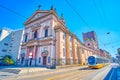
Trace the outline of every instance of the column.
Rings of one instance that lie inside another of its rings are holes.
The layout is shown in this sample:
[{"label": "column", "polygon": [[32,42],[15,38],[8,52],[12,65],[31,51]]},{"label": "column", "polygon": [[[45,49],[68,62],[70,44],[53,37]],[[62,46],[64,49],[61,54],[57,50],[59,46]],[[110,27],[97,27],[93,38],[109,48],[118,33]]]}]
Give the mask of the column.
[{"label": "column", "polygon": [[78,60],[79,64],[82,64],[82,54],[81,51],[82,53],[80,46],[78,46]]},{"label": "column", "polygon": [[50,28],[50,36],[53,36],[52,31],[53,33],[53,29],[54,23],[53,22],[55,21],[51,20],[50,21],[50,25],[51,23]]},{"label": "column", "polygon": [[75,47],[75,39],[73,35],[72,38],[72,46],[73,58],[73,63],[76,64],[76,60]]},{"label": "column", "polygon": [[34,46],[33,49],[33,59],[35,59],[36,55],[36,46]]},{"label": "column", "polygon": [[86,64],[87,60],[86,62],[87,56],[87,49],[85,48],[84,50],[85,54],[84,52],[85,60],[85,66]]},{"label": "column", "polygon": [[36,67],[37,55],[37,49],[36,44],[33,49],[33,60]]},{"label": "column", "polygon": [[59,65],[60,65],[61,54],[60,49],[61,51],[61,37],[60,33],[61,35],[61,30],[57,30],[56,33],[57,34],[56,37],[56,64]]},{"label": "column", "polygon": [[27,46],[26,49],[26,57],[24,58],[28,59],[29,57],[29,51]]},{"label": "column", "polygon": [[29,51],[28,47],[26,47],[26,51],[25,58],[25,63],[24,61],[26,67],[27,66],[28,66],[29,55]]},{"label": "column", "polygon": [[66,44],[66,64],[70,64],[70,45],[69,34],[67,32],[66,37],[66,42],[65,40]]}]

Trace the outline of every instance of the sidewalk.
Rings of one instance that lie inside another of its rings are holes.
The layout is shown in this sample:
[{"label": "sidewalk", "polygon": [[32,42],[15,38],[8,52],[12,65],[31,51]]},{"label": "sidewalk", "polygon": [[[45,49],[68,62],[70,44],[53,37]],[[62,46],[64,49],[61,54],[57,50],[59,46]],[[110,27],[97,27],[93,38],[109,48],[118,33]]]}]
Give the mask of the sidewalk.
[{"label": "sidewalk", "polygon": [[[46,75],[57,73],[62,72],[72,71],[73,70],[82,68],[86,68],[88,66],[78,66],[76,67],[63,68],[57,69],[41,69],[40,71],[27,73],[28,74],[20,74],[16,76],[12,76],[10,79],[10,77],[3,80],[14,80],[19,79],[17,80],[25,78],[34,77]],[[30,71],[34,69],[35,68],[31,69]],[[25,69],[25,71],[26,71],[26,70]]]},{"label": "sidewalk", "polygon": [[22,68],[18,67],[7,67],[5,68],[1,68],[0,70],[1,72],[5,72],[17,74],[26,74],[30,73],[43,71],[47,70],[51,70],[43,67],[20,67]]},{"label": "sidewalk", "polygon": [[[29,74],[29,73],[40,72],[40,71],[52,70],[45,67],[19,67],[19,66],[10,66],[8,67],[7,65],[6,67],[0,67],[0,70],[2,72],[14,73],[14,74]],[[79,67],[79,66],[84,66],[80,64],[73,64],[73,65],[61,65],[61,66],[56,66],[56,69],[61,69],[61,68],[72,68],[72,67]],[[85,66],[85,65],[84,65]]]}]

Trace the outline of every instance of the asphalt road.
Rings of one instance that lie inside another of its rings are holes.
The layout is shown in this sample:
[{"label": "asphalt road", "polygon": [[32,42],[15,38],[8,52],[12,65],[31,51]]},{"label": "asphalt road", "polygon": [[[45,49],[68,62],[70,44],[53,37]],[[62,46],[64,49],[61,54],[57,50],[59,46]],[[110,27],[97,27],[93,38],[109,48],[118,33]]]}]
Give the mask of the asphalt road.
[{"label": "asphalt road", "polygon": [[7,79],[4,80],[100,80],[104,78],[107,74],[106,72],[108,71],[109,73],[109,71],[113,65],[110,65],[103,68],[99,69],[90,69],[84,66],[85,67],[77,67],[71,68],[57,69],[49,71],[35,73],[24,75],[20,75],[16,77]]}]

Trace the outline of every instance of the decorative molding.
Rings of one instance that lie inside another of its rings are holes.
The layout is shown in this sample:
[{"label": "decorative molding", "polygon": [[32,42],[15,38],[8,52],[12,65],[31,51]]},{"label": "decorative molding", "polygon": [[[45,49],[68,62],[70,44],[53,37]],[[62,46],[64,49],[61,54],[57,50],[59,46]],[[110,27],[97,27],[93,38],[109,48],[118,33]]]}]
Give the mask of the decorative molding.
[{"label": "decorative molding", "polygon": [[48,29],[49,27],[50,26],[45,26],[44,29]]},{"label": "decorative molding", "polygon": [[[38,25],[40,25],[39,28],[41,25],[41,24],[50,20],[54,18],[51,17],[49,18],[48,18],[44,20],[42,20],[34,24],[40,24]],[[34,27],[34,25],[33,23],[32,25],[31,25],[27,27],[24,28],[26,29]],[[29,23],[30,24],[33,22]]]}]

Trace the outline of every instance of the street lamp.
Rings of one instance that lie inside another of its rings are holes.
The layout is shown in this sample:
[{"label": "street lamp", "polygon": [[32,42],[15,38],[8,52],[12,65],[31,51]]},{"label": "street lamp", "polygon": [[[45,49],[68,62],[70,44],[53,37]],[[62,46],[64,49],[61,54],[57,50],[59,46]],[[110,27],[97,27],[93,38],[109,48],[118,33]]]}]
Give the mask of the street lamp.
[{"label": "street lamp", "polygon": [[32,58],[32,52],[29,53],[29,58]]},{"label": "street lamp", "polygon": [[[29,54],[30,63],[30,67],[31,65],[32,55],[33,55],[31,51]],[[29,65],[28,67],[28,75],[29,73]]]}]

